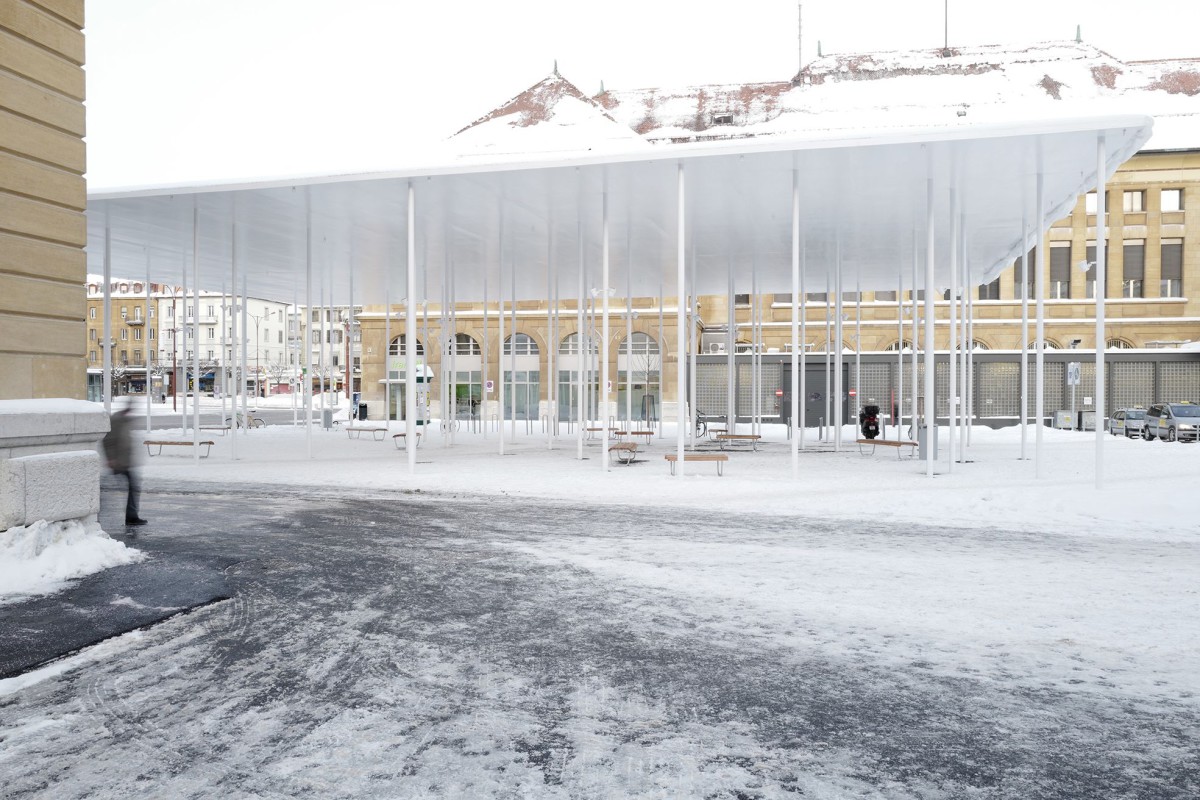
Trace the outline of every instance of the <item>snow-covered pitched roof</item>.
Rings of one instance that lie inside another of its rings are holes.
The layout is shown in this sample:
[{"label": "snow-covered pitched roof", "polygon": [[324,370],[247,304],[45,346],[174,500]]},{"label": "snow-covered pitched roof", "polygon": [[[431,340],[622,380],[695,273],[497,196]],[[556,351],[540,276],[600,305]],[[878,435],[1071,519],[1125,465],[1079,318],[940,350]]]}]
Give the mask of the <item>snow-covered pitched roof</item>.
[{"label": "snow-covered pitched roof", "polygon": [[[1078,42],[1042,42],[1025,47],[993,46],[824,56],[813,61],[791,80],[744,84],[604,91],[591,101],[563,79],[547,79],[454,136],[455,147],[531,153],[544,152],[546,141],[536,124],[552,116],[564,98],[571,97],[644,140],[658,145],[764,136],[824,135],[844,132],[966,126],[980,121],[1001,124],[1013,119],[1048,119],[1113,114],[1147,114],[1161,122],[1146,149],[1200,148],[1200,59],[1124,62],[1089,44]],[[574,132],[555,131],[563,139],[598,143],[613,133],[612,125],[594,129],[581,124]],[[503,131],[482,124],[511,119]],[[558,124],[570,125],[570,116],[562,114]],[[457,141],[466,132],[471,140]]]},{"label": "snow-covered pitched roof", "polygon": [[556,72],[460,130],[454,136],[454,145],[460,156],[493,158],[513,153],[585,152],[589,150],[626,150],[649,145],[646,141],[608,114],[604,108]]}]

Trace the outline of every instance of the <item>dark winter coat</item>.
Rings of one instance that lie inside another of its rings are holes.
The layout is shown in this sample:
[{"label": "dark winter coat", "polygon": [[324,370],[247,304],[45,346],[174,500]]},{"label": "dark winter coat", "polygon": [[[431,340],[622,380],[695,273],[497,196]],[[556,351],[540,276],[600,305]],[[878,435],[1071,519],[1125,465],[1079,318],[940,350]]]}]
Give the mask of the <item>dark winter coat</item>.
[{"label": "dark winter coat", "polygon": [[112,414],[110,422],[110,430],[103,439],[103,444],[107,461],[110,468],[115,471],[127,471],[137,465],[137,452],[134,447],[132,436],[133,418],[127,409],[122,409]]}]

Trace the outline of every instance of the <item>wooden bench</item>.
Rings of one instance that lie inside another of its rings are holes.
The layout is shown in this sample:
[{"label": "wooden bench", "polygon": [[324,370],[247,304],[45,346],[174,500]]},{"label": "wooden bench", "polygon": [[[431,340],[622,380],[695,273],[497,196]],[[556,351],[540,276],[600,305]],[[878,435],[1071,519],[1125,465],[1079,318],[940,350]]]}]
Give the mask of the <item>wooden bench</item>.
[{"label": "wooden bench", "polygon": [[645,430],[629,431],[619,430],[614,432],[618,439],[622,439],[626,437],[643,437],[647,447],[651,441],[655,431],[649,430]]},{"label": "wooden bench", "polygon": [[723,450],[727,443],[747,442],[751,444],[753,450],[757,451],[757,444],[762,436],[755,434],[740,434],[718,433],[714,437],[720,444]]},{"label": "wooden bench", "polygon": [[635,462],[638,451],[638,444],[631,442],[619,442],[610,446],[608,449],[610,453],[615,453],[619,462],[627,465]]},{"label": "wooden bench", "polygon": [[348,426],[344,429],[348,433],[348,438],[361,438],[361,434],[365,432],[371,433],[375,441],[383,441],[389,428],[382,426]]},{"label": "wooden bench", "polygon": [[[717,466],[717,472],[718,476],[723,475],[723,469],[724,463],[728,461],[728,455],[723,453],[708,453],[690,452],[684,454],[684,462],[715,462]],[[666,454],[664,457],[670,464],[671,475],[675,475],[675,465],[677,461],[677,454]]]},{"label": "wooden bench", "polygon": [[[855,441],[858,446],[860,454],[866,455],[870,455],[874,454],[875,446],[879,445],[896,448],[898,459],[902,458],[901,453],[901,448],[906,447],[910,447],[909,456],[913,456],[913,448],[919,447],[917,442],[880,439],[859,439]],[[871,450],[865,451],[864,446],[870,446]]]},{"label": "wooden bench", "polygon": [[598,434],[603,433],[605,429],[602,427],[585,427],[586,439],[591,440],[598,438]]},{"label": "wooden bench", "polygon": [[[153,456],[160,455],[164,446],[185,446],[191,448],[194,446],[202,446],[205,448],[203,454],[199,457],[206,458],[210,454],[211,447],[216,443],[210,440],[200,441],[196,443],[190,440],[145,440],[144,443],[147,447],[148,455]],[[155,452],[150,449],[155,446],[158,448]]]},{"label": "wooden bench", "polygon": [[[396,449],[406,449],[401,445],[406,443],[406,432],[401,432],[393,435],[393,441]],[[417,446],[420,447],[421,437],[421,431],[416,431],[416,438]]]},{"label": "wooden bench", "polygon": [[210,425],[208,426],[201,426],[199,430],[206,431],[219,431],[221,436],[225,436],[227,432],[231,430],[231,426],[227,425]]}]

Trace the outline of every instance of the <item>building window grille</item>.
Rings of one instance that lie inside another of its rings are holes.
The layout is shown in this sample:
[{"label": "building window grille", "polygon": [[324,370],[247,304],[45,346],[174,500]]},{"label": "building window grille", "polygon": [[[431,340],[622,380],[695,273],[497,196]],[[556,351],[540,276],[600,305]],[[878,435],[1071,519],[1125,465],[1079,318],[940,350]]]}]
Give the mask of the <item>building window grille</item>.
[{"label": "building window grille", "polygon": [[[389,347],[389,355],[396,356],[407,355],[409,349],[406,345],[406,338],[403,334],[393,339]],[[416,356],[424,356],[424,348],[419,338],[415,344]]]},{"label": "building window grille", "polygon": [[535,341],[528,334],[518,333],[508,337],[504,344],[503,355],[538,355],[540,351]]},{"label": "building window grille", "polygon": [[1162,239],[1161,244],[1161,266],[1160,297],[1166,297],[1179,298],[1183,297],[1182,286],[1183,239]]},{"label": "building window grille", "polygon": [[1126,298],[1138,298],[1143,297],[1144,267],[1144,240],[1126,240],[1123,244],[1123,273],[1122,296]]},{"label": "building window grille", "polygon": [[1070,295],[1071,261],[1071,244],[1067,242],[1051,243],[1050,256],[1050,276],[1049,297],[1053,299],[1068,299]]}]

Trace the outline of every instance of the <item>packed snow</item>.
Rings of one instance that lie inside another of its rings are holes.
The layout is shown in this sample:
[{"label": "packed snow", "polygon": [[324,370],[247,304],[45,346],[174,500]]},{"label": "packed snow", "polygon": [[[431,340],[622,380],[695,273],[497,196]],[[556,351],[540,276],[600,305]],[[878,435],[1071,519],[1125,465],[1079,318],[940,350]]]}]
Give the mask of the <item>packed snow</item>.
[{"label": "packed snow", "polygon": [[[847,425],[840,448],[810,429],[794,478],[784,429],[766,424],[759,450],[732,450],[722,478],[710,464],[691,464],[673,479],[662,456],[675,450],[669,424],[629,466],[601,467],[599,440],[549,439],[537,422],[500,432],[442,431],[435,419],[416,452],[416,473],[391,438],[280,424],[219,436],[208,460],[177,453],[147,459],[140,542],[217,548],[227,560],[231,599],[88,650],[46,669],[0,682],[0,769],[18,796],[113,796],[133,785],[160,796],[719,797],[936,798],[1190,797],[1200,682],[1191,632],[1200,628],[1194,584],[1200,550],[1191,504],[1200,445],[1104,438],[1104,488],[1095,488],[1095,434],[1044,430],[1042,474],[1021,455],[1020,430],[974,427],[964,463],[950,464],[945,428],[934,474],[888,447],[861,453]],[[194,524],[217,501],[216,531]]]},{"label": "packed snow", "polygon": [[30,597],[59,591],[72,581],[106,568],[140,561],[144,556],[141,552],[109,537],[98,524],[73,520],[58,522],[40,520],[27,526],[19,526],[0,532],[0,606]]}]

